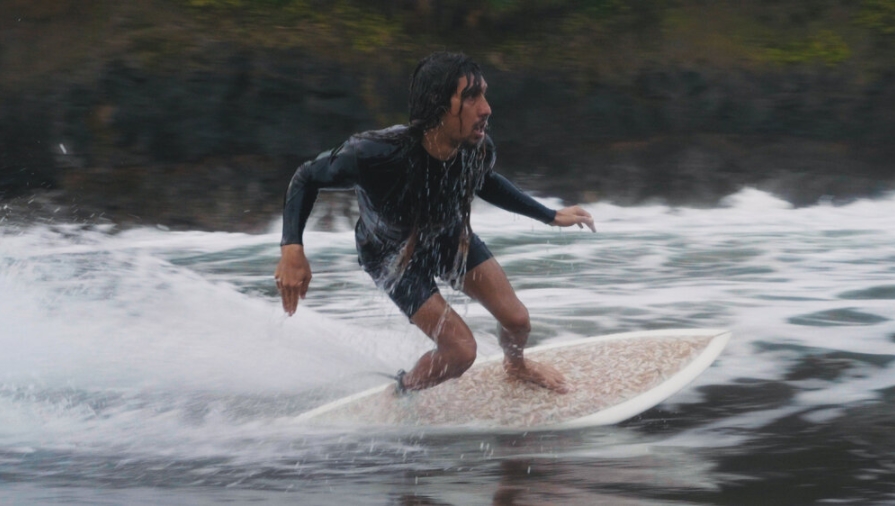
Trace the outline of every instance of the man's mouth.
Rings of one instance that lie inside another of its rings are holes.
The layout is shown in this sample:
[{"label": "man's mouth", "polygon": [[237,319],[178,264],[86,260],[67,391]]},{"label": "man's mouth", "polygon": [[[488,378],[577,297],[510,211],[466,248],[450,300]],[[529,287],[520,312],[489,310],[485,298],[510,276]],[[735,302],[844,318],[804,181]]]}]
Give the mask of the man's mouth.
[{"label": "man's mouth", "polygon": [[478,134],[483,136],[488,122],[489,121],[485,120],[481,122],[480,122],[475,125],[473,129],[474,133]]}]

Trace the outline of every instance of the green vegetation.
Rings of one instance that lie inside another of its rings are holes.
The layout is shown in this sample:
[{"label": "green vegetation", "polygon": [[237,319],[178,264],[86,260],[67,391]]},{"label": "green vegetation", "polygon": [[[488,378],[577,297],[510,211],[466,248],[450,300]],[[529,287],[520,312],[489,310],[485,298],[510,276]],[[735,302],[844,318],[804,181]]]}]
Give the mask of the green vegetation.
[{"label": "green vegetation", "polygon": [[[13,81],[38,80],[61,68],[88,75],[91,63],[115,57],[116,51],[152,70],[164,72],[215,65],[206,49],[209,42],[221,42],[249,48],[297,50],[361,69],[381,69],[389,72],[405,69],[422,55],[436,49],[463,50],[484,63],[504,70],[561,72],[579,82],[583,91],[602,82],[624,83],[645,67],[664,66],[764,70],[792,67],[819,68],[857,75],[891,68],[895,29],[895,0],[563,0],[265,0],[148,0],[144,2],[82,2],[75,0],[15,0],[15,9],[33,24],[25,36],[12,36],[0,51],[0,58],[17,71],[0,75],[0,86]],[[14,24],[5,28],[21,31],[25,24]]]},{"label": "green vegetation", "polygon": [[700,62],[723,66],[783,66],[800,65],[834,67],[856,61],[867,69],[888,64],[889,56],[872,44],[865,43],[869,36],[895,34],[895,0],[811,0],[757,0],[752,2],[683,0],[414,0],[399,2],[383,0],[178,0],[198,18],[218,26],[229,26],[247,43],[278,46],[302,46],[341,60],[367,61],[373,52],[381,60],[405,60],[435,48],[461,49],[502,68],[552,67],[575,69],[585,82],[623,74],[630,69],[661,62],[692,64]]},{"label": "green vegetation", "polygon": [[805,39],[794,41],[778,47],[774,47],[766,49],[766,59],[779,64],[793,64],[821,62],[827,65],[835,65],[848,59],[851,54],[850,47],[840,35],[831,30],[822,30]]},{"label": "green vegetation", "polygon": [[895,0],[864,0],[861,4],[861,8],[856,18],[857,23],[860,25],[886,35],[895,35]]}]

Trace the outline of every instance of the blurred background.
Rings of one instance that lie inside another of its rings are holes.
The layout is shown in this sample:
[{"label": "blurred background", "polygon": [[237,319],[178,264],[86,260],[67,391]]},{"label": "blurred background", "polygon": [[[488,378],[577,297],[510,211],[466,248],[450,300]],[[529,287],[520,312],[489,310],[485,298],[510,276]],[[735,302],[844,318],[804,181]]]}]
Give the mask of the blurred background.
[{"label": "blurred background", "polygon": [[259,231],[279,213],[286,184],[298,164],[359,131],[405,122],[408,78],[417,61],[433,50],[463,51],[484,65],[494,115],[490,132],[498,147],[498,169],[527,191],[577,202],[605,201],[625,205],[657,201],[708,208],[748,185],[801,206],[879,195],[895,188],[895,0],[141,0],[0,0],[0,203],[126,224],[158,224],[177,229]]}]

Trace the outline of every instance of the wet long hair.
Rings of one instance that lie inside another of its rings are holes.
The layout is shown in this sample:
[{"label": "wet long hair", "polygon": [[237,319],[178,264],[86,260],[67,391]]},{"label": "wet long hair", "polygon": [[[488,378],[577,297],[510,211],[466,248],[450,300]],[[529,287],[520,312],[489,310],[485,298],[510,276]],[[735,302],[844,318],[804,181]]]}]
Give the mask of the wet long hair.
[{"label": "wet long hair", "polygon": [[[461,92],[461,107],[464,99],[482,94],[484,79],[479,65],[463,53],[436,52],[420,61],[412,74],[409,96],[409,131],[413,144],[421,142],[426,131],[439,126],[445,114],[450,110],[452,97],[456,94],[460,77],[467,77],[466,87]],[[452,276],[462,283],[472,231],[470,223],[471,204],[487,170],[485,163],[487,155],[485,143],[473,147],[461,146],[457,155],[462,166],[461,179],[456,187],[456,194],[435,197],[446,206],[458,205],[462,221],[458,249],[453,263]],[[428,167],[419,167],[412,164],[408,167],[407,187],[405,197],[414,220],[410,236],[396,259],[396,278],[400,278],[411,260],[418,242],[422,239],[431,223],[421,223],[421,217],[430,214],[422,212],[425,206],[430,205],[433,200],[428,187]]]},{"label": "wet long hair", "polygon": [[426,131],[437,126],[444,115],[450,110],[451,100],[457,89],[460,77],[467,77],[467,84],[460,97],[464,99],[481,93],[484,80],[480,66],[463,53],[436,52],[421,60],[416,67],[411,78],[409,97],[409,117],[411,130],[420,135]]}]

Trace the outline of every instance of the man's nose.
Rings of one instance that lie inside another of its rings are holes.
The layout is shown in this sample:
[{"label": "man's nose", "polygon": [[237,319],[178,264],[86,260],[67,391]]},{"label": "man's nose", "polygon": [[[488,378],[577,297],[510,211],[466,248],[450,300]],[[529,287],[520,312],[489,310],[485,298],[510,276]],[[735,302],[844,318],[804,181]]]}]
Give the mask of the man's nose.
[{"label": "man's nose", "polygon": [[481,103],[480,112],[479,110],[480,116],[490,116],[492,111],[491,110],[490,106],[487,100],[483,96]]}]

